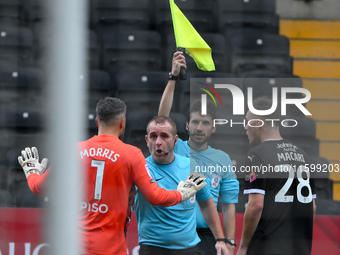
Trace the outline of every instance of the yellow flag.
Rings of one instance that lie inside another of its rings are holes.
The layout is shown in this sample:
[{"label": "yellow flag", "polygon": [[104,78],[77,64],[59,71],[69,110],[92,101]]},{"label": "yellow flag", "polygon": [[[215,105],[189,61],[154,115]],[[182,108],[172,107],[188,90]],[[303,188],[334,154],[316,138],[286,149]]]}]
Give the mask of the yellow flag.
[{"label": "yellow flag", "polygon": [[211,48],[198,33],[174,2],[174,0],[170,0],[170,5],[172,17],[175,36],[176,42],[176,46],[181,47],[186,49],[186,53],[194,59],[196,63],[198,68],[204,71],[215,71],[215,66],[212,57],[211,52]]}]

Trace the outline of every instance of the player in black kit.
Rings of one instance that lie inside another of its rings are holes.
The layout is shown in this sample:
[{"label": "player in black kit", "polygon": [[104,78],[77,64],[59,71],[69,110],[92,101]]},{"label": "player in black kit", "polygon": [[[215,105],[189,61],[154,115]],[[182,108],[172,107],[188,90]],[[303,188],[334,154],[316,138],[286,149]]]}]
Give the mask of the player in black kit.
[{"label": "player in black kit", "polygon": [[[281,119],[278,111],[266,116],[258,116],[248,111],[246,117],[248,124],[245,129],[251,144],[256,145],[247,153],[246,168],[251,173],[246,176],[244,194],[248,194],[248,204],[245,211],[243,229],[239,249],[236,255],[310,255],[312,245],[313,223],[316,209],[315,204],[314,182],[310,178],[310,173],[307,166],[309,162],[307,154],[289,141],[281,137],[279,129],[280,121],[264,121],[270,119]],[[260,97],[253,101],[254,108],[258,110],[266,110],[271,108],[273,102],[265,97]]]}]

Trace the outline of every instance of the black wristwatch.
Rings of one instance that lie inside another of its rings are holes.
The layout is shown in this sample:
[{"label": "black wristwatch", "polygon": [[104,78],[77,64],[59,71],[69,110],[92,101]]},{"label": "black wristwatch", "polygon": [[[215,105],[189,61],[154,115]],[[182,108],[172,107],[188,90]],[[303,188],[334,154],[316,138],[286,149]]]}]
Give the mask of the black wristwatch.
[{"label": "black wristwatch", "polygon": [[235,246],[236,248],[237,244],[236,244],[234,239],[220,238],[219,238],[215,240],[217,241],[215,242],[222,241],[231,245]]},{"label": "black wristwatch", "polygon": [[175,76],[170,72],[168,76],[168,80],[178,80],[179,78],[179,76]]}]

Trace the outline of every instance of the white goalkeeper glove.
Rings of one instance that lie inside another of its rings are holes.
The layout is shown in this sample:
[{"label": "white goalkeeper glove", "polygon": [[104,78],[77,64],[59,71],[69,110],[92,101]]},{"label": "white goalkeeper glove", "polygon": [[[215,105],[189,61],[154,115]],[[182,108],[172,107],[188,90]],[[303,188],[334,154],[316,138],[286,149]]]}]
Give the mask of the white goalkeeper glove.
[{"label": "white goalkeeper glove", "polygon": [[182,195],[182,202],[185,201],[194,195],[200,190],[206,186],[207,184],[208,183],[204,182],[206,179],[207,178],[203,175],[196,172],[191,172],[185,181],[181,181],[178,185],[177,189]]},{"label": "white goalkeeper glove", "polygon": [[27,179],[29,174],[34,173],[40,175],[45,172],[46,168],[47,168],[48,160],[47,158],[44,158],[40,164],[39,161],[39,156],[37,148],[35,147],[30,148],[26,147],[25,150],[21,151],[22,156],[19,156],[18,159],[19,163],[22,167]]}]

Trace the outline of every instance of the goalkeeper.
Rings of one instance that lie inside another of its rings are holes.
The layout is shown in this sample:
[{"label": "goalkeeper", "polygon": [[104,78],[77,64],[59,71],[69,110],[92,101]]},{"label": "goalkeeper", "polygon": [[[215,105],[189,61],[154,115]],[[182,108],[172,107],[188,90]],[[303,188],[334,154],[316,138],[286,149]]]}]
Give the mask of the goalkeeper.
[{"label": "goalkeeper", "polygon": [[[80,205],[79,226],[82,243],[82,254],[88,254],[127,255],[127,246],[125,236],[131,213],[131,207],[135,192],[135,185],[151,204],[162,206],[172,206],[186,200],[207,184],[202,182],[205,178],[189,179],[179,186],[178,191],[174,190],[170,191],[159,187],[149,174],[147,164],[141,151],[136,147],[123,143],[120,139],[123,135],[125,130],[126,106],[124,102],[116,98],[106,97],[98,102],[96,109],[96,121],[98,128],[98,135],[86,141],[79,143],[79,153],[82,163],[82,181],[86,189]],[[40,164],[38,151],[34,146],[32,149],[26,148],[18,159],[26,175],[29,187],[36,194],[41,194],[44,189],[43,186],[50,170],[45,171],[48,161],[44,158]]]},{"label": "goalkeeper", "polygon": [[[215,246],[218,254],[229,254],[227,247],[224,241],[224,237],[218,213],[210,194],[210,187],[205,187],[189,200],[177,205],[169,207],[161,207],[152,205],[148,202],[143,193],[139,188],[137,191],[135,201],[135,209],[138,223],[139,241],[140,246],[139,255],[157,254],[168,255],[194,255],[204,254],[197,245],[200,241],[196,231],[195,199],[197,199],[199,205],[203,216],[217,241]],[[176,124],[170,117],[162,116],[156,116],[148,123],[147,130],[146,141],[151,155],[146,160],[150,169],[150,174],[160,187],[168,189],[176,188],[178,183],[188,175],[194,164],[190,164],[190,159],[174,153],[174,149],[178,138]],[[201,175],[196,172],[192,171],[188,178],[194,180]],[[180,183],[178,187],[183,187],[188,186],[184,183]]]}]

